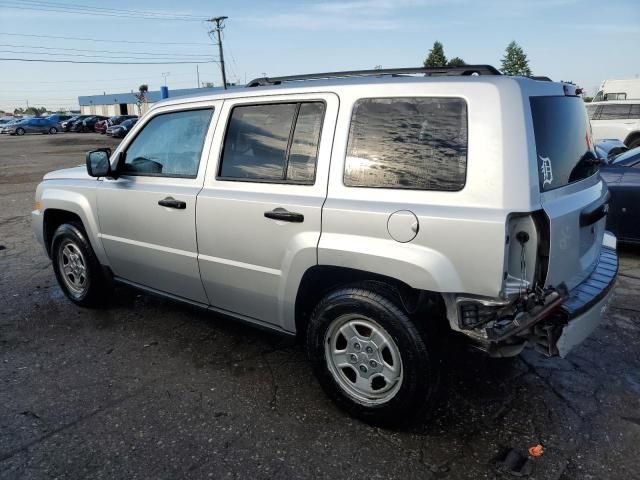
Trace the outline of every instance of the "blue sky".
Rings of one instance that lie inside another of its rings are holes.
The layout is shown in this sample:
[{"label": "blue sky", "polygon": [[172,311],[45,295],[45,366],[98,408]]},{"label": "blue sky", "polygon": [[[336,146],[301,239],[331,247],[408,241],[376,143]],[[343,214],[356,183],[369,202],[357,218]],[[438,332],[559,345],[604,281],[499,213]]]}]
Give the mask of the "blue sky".
[{"label": "blue sky", "polygon": [[[224,37],[228,80],[241,82],[263,74],[274,75],[361,68],[419,66],[435,40],[442,41],[447,57],[460,56],[468,63],[489,63],[498,67],[506,45],[515,39],[528,55],[533,73],[559,80],[572,80],[591,92],[605,78],[630,78],[640,75],[640,1],[636,0],[487,0],[356,0],[268,1],[245,0],[225,1],[198,0],[110,1],[87,0],[77,4],[88,7],[152,11],[167,14],[202,16],[228,15]],[[207,35],[208,24],[195,18],[184,21],[85,15],[41,9],[54,0],[0,0],[0,57],[91,60],[92,52],[65,49],[124,51],[159,58],[164,55],[186,59],[217,58],[217,50]],[[6,110],[29,103],[53,108],[77,106],[77,95],[126,92],[145,82],[153,89],[159,88],[167,71],[168,88],[191,88],[196,86],[196,65],[98,65],[12,62],[0,61],[0,108]],[[199,64],[201,81],[221,82],[217,63]],[[14,34],[78,37],[119,41],[99,42],[20,36]],[[154,42],[191,42],[195,45],[160,45]],[[64,52],[90,57],[63,57]],[[56,55],[43,56],[28,52],[45,52]],[[125,43],[130,41],[155,43]]]}]

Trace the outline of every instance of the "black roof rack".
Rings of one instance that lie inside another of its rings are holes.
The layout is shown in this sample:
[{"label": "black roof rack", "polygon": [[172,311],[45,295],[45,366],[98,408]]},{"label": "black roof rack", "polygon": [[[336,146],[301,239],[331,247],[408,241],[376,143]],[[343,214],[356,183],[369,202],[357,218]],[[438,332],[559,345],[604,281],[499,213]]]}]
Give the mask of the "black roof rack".
[{"label": "black roof rack", "polygon": [[466,66],[446,67],[397,68],[393,69],[383,69],[363,70],[332,72],[275,77],[267,77],[257,78],[247,83],[246,87],[251,87],[271,85],[278,85],[284,82],[338,78],[365,76],[396,76],[416,74],[423,74],[426,76],[453,76],[490,75],[502,75],[495,67],[488,65],[464,65]]}]

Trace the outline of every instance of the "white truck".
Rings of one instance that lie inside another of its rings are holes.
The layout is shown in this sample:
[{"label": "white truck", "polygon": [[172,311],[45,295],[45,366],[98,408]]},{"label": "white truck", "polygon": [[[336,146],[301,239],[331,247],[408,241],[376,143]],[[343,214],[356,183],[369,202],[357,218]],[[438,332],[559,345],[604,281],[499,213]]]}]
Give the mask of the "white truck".
[{"label": "white truck", "polygon": [[617,79],[604,80],[601,85],[592,102],[618,100],[623,100],[640,99],[640,78],[636,78],[632,79]]}]

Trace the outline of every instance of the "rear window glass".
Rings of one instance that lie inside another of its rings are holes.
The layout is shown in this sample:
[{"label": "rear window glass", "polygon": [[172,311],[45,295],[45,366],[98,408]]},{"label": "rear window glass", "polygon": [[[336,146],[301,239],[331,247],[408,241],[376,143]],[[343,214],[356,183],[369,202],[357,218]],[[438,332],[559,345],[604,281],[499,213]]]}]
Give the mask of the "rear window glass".
[{"label": "rear window glass", "polygon": [[593,151],[590,126],[583,101],[580,97],[558,96],[530,97],[537,155],[540,190],[545,191],[561,187],[588,177],[595,173],[598,169],[595,155]]},{"label": "rear window glass", "polygon": [[344,182],[346,186],[452,191],[463,189],[466,178],[467,152],[467,105],[463,99],[451,98],[421,97],[417,98],[389,98],[361,99],[355,103],[350,127],[344,174]]}]

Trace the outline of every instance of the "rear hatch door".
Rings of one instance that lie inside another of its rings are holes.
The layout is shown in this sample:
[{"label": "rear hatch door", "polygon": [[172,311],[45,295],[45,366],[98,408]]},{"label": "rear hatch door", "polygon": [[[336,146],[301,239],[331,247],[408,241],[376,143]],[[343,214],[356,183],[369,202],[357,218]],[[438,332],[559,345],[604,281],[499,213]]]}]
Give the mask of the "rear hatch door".
[{"label": "rear hatch door", "polygon": [[604,233],[609,194],[606,185],[600,177],[592,141],[590,125],[582,98],[575,96],[531,96],[530,101],[534,130],[541,204],[549,220],[549,260],[546,285],[556,286],[563,282],[572,289],[588,277],[595,267],[599,257]]}]

